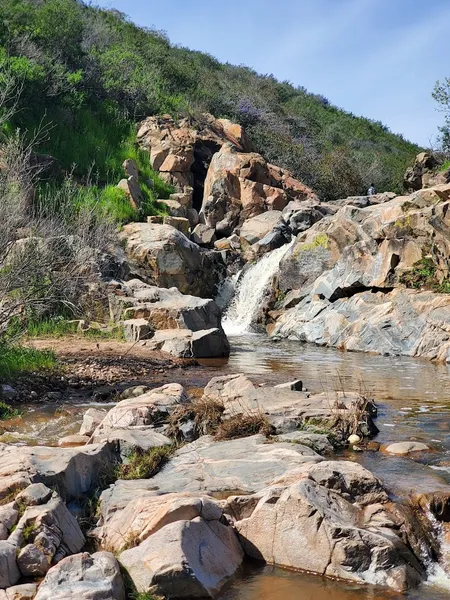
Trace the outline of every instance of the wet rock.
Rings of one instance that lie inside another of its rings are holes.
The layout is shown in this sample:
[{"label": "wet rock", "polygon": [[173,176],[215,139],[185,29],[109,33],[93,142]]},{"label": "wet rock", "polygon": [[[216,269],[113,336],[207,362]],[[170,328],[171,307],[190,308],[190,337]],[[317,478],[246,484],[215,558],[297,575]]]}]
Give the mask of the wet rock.
[{"label": "wet rock", "polygon": [[293,381],[273,386],[276,388],[285,389],[289,389],[293,391],[302,391],[303,389],[303,384],[302,380],[295,380]]},{"label": "wet rock", "polygon": [[18,396],[18,392],[11,386],[7,384],[1,384],[0,387],[0,399],[8,401],[16,400]]},{"label": "wet rock", "polygon": [[235,574],[242,562],[243,553],[233,529],[215,520],[207,522],[198,517],[189,521],[181,520],[167,525],[137,547],[123,552],[119,557],[121,564],[126,568],[139,592],[152,592],[178,598],[207,597],[214,597],[231,577]]},{"label": "wet rock", "polygon": [[416,452],[423,452],[431,450],[427,445],[419,442],[408,441],[404,442],[399,442],[388,445],[384,451],[390,454],[400,455],[404,455]]},{"label": "wet rock", "polygon": [[[308,477],[288,485],[267,488],[253,497],[229,498],[225,507],[236,520],[235,525],[245,552],[252,558],[262,559],[270,564],[307,571],[357,582],[368,582],[391,587],[399,592],[421,583],[426,573],[411,548],[407,546],[397,534],[396,523],[391,519],[384,519],[382,526],[377,527],[373,521],[363,524],[366,510],[348,500],[331,486],[332,480],[319,482]],[[337,479],[346,479],[350,466],[342,477],[338,475],[341,466],[349,463],[336,462],[334,470]],[[321,463],[313,468],[321,468]]]},{"label": "wet rock", "polygon": [[98,425],[102,422],[105,416],[107,411],[103,409],[89,408],[84,415],[82,425],[81,424],[79,435],[84,436],[91,436],[94,431]]},{"label": "wet rock", "polygon": [[53,567],[47,574],[37,593],[35,600],[80,600],[99,600],[104,599],[125,600],[124,586],[119,566],[113,555],[107,552],[98,552],[91,555],[84,553],[66,558]]}]

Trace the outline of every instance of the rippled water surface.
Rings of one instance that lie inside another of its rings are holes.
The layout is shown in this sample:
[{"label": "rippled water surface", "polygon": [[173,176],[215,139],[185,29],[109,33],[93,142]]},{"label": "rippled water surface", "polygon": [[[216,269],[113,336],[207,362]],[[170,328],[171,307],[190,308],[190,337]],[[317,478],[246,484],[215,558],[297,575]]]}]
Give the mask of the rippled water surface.
[{"label": "rippled water surface", "polygon": [[[411,492],[447,489],[450,482],[450,366],[402,357],[387,357],[345,352],[285,341],[275,343],[264,336],[247,335],[230,338],[232,353],[228,360],[204,360],[198,369],[176,369],[167,373],[160,384],[176,381],[197,392],[214,376],[220,374],[244,372],[257,382],[278,383],[294,379],[302,379],[306,387],[313,392],[338,390],[363,392],[376,400],[379,410],[376,422],[380,432],[376,439],[382,444],[404,440],[416,440],[424,442],[432,448],[432,452],[407,458],[389,456],[381,452],[346,453],[345,458],[359,462],[375,473],[393,493],[404,496]],[[221,596],[219,600],[390,600],[396,598],[439,600],[450,597],[449,579],[444,576],[436,576],[437,586],[426,585],[406,595],[398,595],[366,586],[355,586],[308,575],[288,572],[267,567],[259,568],[252,566]],[[82,416],[88,405],[72,406],[63,402],[57,406],[27,407],[23,418],[9,424],[0,441],[46,444],[56,443],[59,437],[77,432]]]}]

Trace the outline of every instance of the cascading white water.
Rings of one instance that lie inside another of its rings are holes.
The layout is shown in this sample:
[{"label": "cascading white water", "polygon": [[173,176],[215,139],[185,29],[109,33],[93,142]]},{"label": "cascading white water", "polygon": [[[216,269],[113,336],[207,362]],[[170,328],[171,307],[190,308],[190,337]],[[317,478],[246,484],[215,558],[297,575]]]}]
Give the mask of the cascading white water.
[{"label": "cascading white water", "polygon": [[227,335],[239,335],[251,330],[251,323],[262,301],[266,288],[277,271],[281,260],[296,241],[294,237],[291,242],[265,255],[255,264],[250,267],[239,280],[232,300],[222,319],[222,325]]}]

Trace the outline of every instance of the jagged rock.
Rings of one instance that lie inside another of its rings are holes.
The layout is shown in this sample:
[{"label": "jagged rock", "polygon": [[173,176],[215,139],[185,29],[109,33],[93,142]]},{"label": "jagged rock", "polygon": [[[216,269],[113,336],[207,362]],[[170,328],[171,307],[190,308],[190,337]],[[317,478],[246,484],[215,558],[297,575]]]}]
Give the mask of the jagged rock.
[{"label": "jagged rock", "polygon": [[52,495],[52,490],[50,489],[42,483],[35,483],[30,485],[16,496],[16,500],[22,504],[29,507],[41,505],[47,503],[50,499]]},{"label": "jagged rock", "polygon": [[315,198],[311,190],[293,178],[288,172],[268,164],[261,155],[254,153],[239,153],[229,144],[225,144],[213,157],[205,180],[203,200],[201,214],[206,224],[215,229],[222,236],[229,236],[237,225],[245,220],[267,211],[275,210],[282,211],[291,199],[298,199]]},{"label": "jagged rock", "polygon": [[189,235],[190,223],[188,219],[183,217],[165,216],[163,221],[165,225],[168,225],[173,227],[187,236]]},{"label": "jagged rock", "polygon": [[113,555],[108,552],[98,552],[91,555],[84,553],[66,558],[53,567],[47,574],[37,593],[35,600],[92,600],[101,600],[105,599],[118,600],[125,600],[125,591],[119,565]]},{"label": "jagged rock", "polygon": [[189,240],[179,231],[169,225],[152,225],[144,223],[130,223],[124,227],[121,236],[126,242],[126,249],[131,271],[137,274],[144,282],[165,288],[177,287],[180,292],[205,297],[212,297],[223,271],[224,267],[219,254],[201,250],[198,246]]},{"label": "jagged rock", "polygon": [[[415,556],[412,548],[398,532],[399,526],[398,517],[380,503],[361,508],[358,494],[347,500],[336,481],[344,481],[355,465],[351,463],[334,461],[333,479],[315,480],[309,473],[302,479],[286,485],[281,484],[266,489],[253,496],[229,498],[224,510],[233,516],[244,550],[250,557],[264,560],[270,564],[317,573],[322,575],[359,582],[377,583],[401,591],[416,585],[425,578],[425,572],[420,562],[421,557]],[[357,492],[359,487],[358,478],[362,475],[360,466],[354,478]],[[311,469],[323,468],[329,463],[321,463]],[[341,466],[345,468],[344,475],[340,475]],[[384,502],[388,498],[384,492]],[[378,481],[378,488],[383,491]]]},{"label": "jagged rock", "polygon": [[298,289],[303,297],[291,308],[274,313],[277,322],[270,326],[270,335],[335,346],[345,349],[417,356],[448,360],[450,337],[445,325],[448,304],[446,294],[439,295],[432,291],[405,290],[403,282],[433,247],[432,255],[428,259],[434,262],[435,287],[449,276],[448,266],[444,257],[450,254],[450,246],[446,222],[450,196],[450,184],[415,192],[412,196],[398,197],[363,208],[345,205],[334,214],[324,218],[298,237],[296,242],[281,261],[278,282],[279,290],[283,293]]},{"label": "jagged rock", "polygon": [[82,423],[79,434],[83,436],[91,436],[94,431],[98,425],[102,422],[106,415],[107,411],[103,409],[89,408],[84,414]]},{"label": "jagged rock", "polygon": [[200,517],[187,521],[181,520],[166,526],[135,548],[123,552],[118,558],[130,575],[139,592],[153,592],[178,598],[214,597],[231,577],[235,574],[242,562],[243,553],[233,529],[215,520],[206,522]]},{"label": "jagged rock", "polygon": [[433,169],[437,166],[436,158],[431,154],[427,152],[422,152],[417,155],[413,166],[407,169],[404,178],[404,187],[409,191],[413,191],[420,190],[423,186],[423,176]]},{"label": "jagged rock", "polygon": [[430,451],[429,447],[425,444],[418,442],[404,441],[406,442],[399,442],[388,445],[385,449],[386,453],[397,455],[404,455],[416,452],[421,452]]},{"label": "jagged rock", "polygon": [[157,331],[150,341],[145,342],[145,346],[153,350],[161,350],[177,357],[188,358],[192,357],[197,358],[208,358],[229,356],[230,348],[228,340],[224,332],[221,328],[211,328],[213,329],[195,331],[172,329]]},{"label": "jagged rock", "polygon": [[126,179],[122,179],[116,187],[124,191],[128,198],[132,207],[137,210],[141,207],[143,201],[143,197],[142,192],[139,185],[138,178],[133,175]]},{"label": "jagged rock", "polygon": [[101,423],[95,430],[92,438],[105,439],[116,431],[126,428],[140,426],[146,426],[162,422],[167,419],[171,412],[179,405],[188,402],[188,398],[183,387],[178,384],[167,384],[163,386],[149,391],[136,397],[132,397],[121,401],[109,411]]},{"label": "jagged rock", "polygon": [[152,224],[161,224],[161,226],[164,222],[164,217],[160,215],[153,215],[147,217],[147,223]]},{"label": "jagged rock", "polygon": [[200,298],[181,294],[176,288],[166,289],[147,285],[138,280],[131,280],[122,285],[118,295],[109,295],[111,319],[118,321],[125,319],[144,319],[153,330],[170,329],[188,329],[194,331],[221,327],[221,315],[219,307],[213,300]]},{"label": "jagged rock", "polygon": [[25,488],[32,483],[42,482],[48,486],[55,487],[65,500],[83,495],[89,491],[98,478],[98,474],[106,465],[115,463],[115,455],[113,449],[107,444],[90,445],[79,448],[52,448],[40,446],[32,447],[19,447],[0,444],[0,498],[5,498],[13,492],[17,492]]},{"label": "jagged rock", "polygon": [[149,339],[153,335],[154,331],[147,319],[141,318],[135,318],[133,319],[128,319],[123,322],[125,340],[128,342],[133,343],[143,340]]},{"label": "jagged rock", "polygon": [[187,209],[187,210],[192,209],[193,189],[191,188],[186,188],[183,192],[179,192],[171,194],[169,199],[176,201]]},{"label": "jagged rock", "polygon": [[199,222],[194,229],[191,236],[191,240],[195,243],[201,246],[212,247],[216,239],[215,229]]},{"label": "jagged rock", "polygon": [[11,501],[11,503],[1,506],[0,507],[0,540],[8,540],[10,530],[16,525],[19,519],[19,512],[15,503]]}]

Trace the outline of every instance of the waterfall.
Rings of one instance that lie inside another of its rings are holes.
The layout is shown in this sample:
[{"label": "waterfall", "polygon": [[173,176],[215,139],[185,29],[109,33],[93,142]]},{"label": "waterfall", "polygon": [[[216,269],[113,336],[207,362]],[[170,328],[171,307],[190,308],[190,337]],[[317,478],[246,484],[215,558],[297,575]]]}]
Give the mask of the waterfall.
[{"label": "waterfall", "polygon": [[272,278],[278,270],[280,262],[285,255],[294,243],[296,238],[294,237],[291,242],[265,255],[255,264],[246,270],[242,277],[239,278],[237,287],[231,302],[223,317],[222,325],[227,335],[239,335],[251,330],[251,324],[260,306],[267,288]]}]

